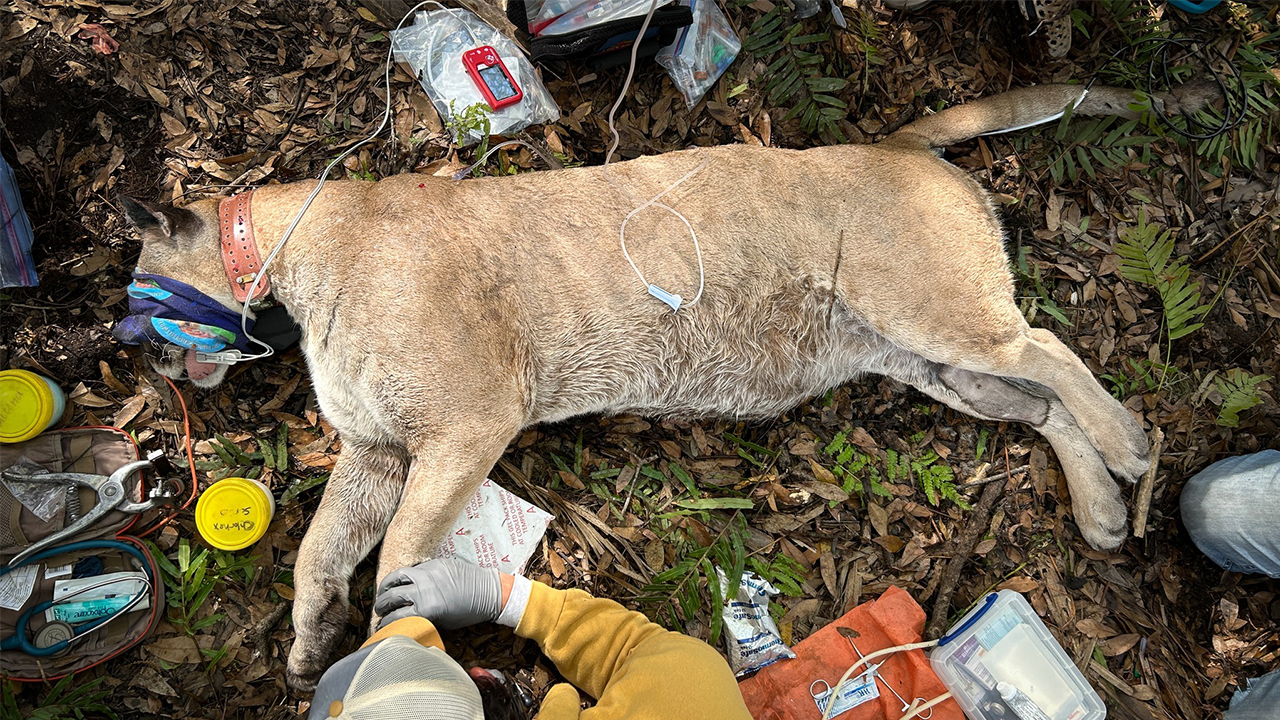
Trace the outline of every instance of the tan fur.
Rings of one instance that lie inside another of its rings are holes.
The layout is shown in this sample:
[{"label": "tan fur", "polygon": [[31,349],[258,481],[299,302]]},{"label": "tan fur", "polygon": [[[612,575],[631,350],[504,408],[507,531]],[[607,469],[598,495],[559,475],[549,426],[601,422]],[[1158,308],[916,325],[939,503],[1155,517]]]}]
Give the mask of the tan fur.
[{"label": "tan fur", "polygon": [[[343,450],[298,556],[290,683],[305,689],[314,683],[347,624],[348,581],[355,565],[382,538],[378,576],[424,558],[521,428],[591,412],[768,417],[867,371],[898,378],[956,409],[982,417],[1030,422],[1051,441],[1067,475],[1080,531],[1094,547],[1115,548],[1126,535],[1126,512],[1111,474],[1132,480],[1148,467],[1145,437],[1137,421],[1099,385],[1078,358],[1048,331],[1029,328],[1015,304],[999,221],[985,192],[963,172],[932,155],[931,145],[1052,115],[1079,96],[1079,86],[1041,86],[923,118],[883,144],[824,147],[801,151],[737,146],[678,152],[616,164],[610,172],[637,197],[652,197],[707,157],[709,166],[667,197],[697,227],[707,270],[703,299],[677,313],[646,294],[618,248],[618,225],[633,205],[604,182],[598,167],[456,181],[413,175],[326,185],[270,271],[276,295],[304,328],[302,344],[321,409],[342,436]],[[154,227],[146,231],[140,268],[191,284],[235,308],[217,255],[216,200],[206,200],[176,217],[171,237]],[[629,249],[649,280],[690,300],[697,289],[696,263],[689,237],[678,219],[646,211],[628,228]],[[261,187],[253,200],[254,229],[265,256],[315,183]]]}]

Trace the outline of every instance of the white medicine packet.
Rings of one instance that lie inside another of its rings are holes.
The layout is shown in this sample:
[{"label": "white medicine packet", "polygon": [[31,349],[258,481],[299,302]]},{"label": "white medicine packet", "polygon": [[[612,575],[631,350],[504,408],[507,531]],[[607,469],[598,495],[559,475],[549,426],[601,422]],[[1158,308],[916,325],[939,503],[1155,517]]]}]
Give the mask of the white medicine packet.
[{"label": "white medicine packet", "polygon": [[736,676],[740,677],[783,659],[797,657],[783,642],[778,629],[768,610],[769,598],[780,594],[776,588],[753,572],[744,571],[736,594],[731,595],[724,572],[716,566],[717,575],[727,602],[722,611],[730,664]]},{"label": "white medicine packet", "polygon": [[37,577],[39,565],[28,565],[11,571],[0,577],[0,607],[9,610],[20,610],[33,592]]},{"label": "white medicine packet", "polygon": [[485,568],[492,567],[509,574],[521,574],[525,564],[541,540],[551,520],[552,515],[516,496],[487,478],[452,525],[444,541],[434,553],[435,557],[464,559]]}]

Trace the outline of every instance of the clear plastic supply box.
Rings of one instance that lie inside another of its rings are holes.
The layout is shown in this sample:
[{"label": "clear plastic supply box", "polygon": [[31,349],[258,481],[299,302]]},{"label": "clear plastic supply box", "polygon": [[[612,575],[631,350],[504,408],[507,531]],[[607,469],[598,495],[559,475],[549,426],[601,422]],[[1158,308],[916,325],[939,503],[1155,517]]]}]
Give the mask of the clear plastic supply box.
[{"label": "clear plastic supply box", "polygon": [[970,720],[1030,720],[1037,718],[1052,720],[1102,720],[1107,716],[1104,704],[1022,595],[1009,589],[990,594],[959,622],[930,655],[931,665]]}]

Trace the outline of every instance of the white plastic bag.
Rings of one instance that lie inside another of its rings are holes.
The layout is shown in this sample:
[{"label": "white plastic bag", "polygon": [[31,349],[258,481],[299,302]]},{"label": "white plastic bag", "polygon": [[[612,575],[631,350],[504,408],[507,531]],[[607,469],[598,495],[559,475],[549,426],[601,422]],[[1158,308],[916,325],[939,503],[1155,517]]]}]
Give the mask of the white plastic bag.
[{"label": "white plastic bag", "polygon": [[729,588],[727,575],[717,566],[716,571],[726,603],[721,609],[723,618],[730,665],[736,676],[740,677],[783,659],[796,657],[795,653],[783,643],[778,628],[769,612],[769,599],[779,594],[777,589],[755,573],[747,571],[742,574],[738,589]]},{"label": "white plastic bag", "polygon": [[[418,12],[413,24],[391,33],[395,60],[409,64],[446,125],[454,127],[454,116],[476,105],[483,109],[489,120],[489,133],[495,135],[511,134],[534,124],[553,122],[559,118],[559,110],[554,100],[541,82],[532,65],[513,42],[469,11],[460,9]],[[491,109],[465,67],[462,56],[467,51],[486,45],[493,47],[524,93],[520,101],[497,110]],[[471,145],[482,140],[480,128],[466,127],[462,145]]]},{"label": "white plastic bag", "polygon": [[666,69],[671,79],[684,96],[691,109],[713,85],[734,60],[742,45],[714,0],[691,0],[692,24],[681,30],[672,44],[660,49],[654,60]]}]

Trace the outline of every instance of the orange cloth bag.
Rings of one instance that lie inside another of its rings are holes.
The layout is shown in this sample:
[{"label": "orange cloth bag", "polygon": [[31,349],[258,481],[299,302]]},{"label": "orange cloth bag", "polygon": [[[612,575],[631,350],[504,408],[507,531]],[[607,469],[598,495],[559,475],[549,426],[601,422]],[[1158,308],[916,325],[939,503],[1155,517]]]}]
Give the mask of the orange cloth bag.
[{"label": "orange cloth bag", "polygon": [[[739,688],[754,720],[820,720],[821,714],[813,695],[835,684],[848,667],[859,659],[849,640],[837,628],[856,630],[853,640],[864,655],[889,647],[921,641],[926,617],[923,610],[908,593],[896,587],[891,587],[877,599],[861,604],[792,648],[798,657],[778,661],[739,683]],[[931,700],[948,691],[931,668],[923,650],[894,653],[871,662],[883,662],[877,684],[879,696],[833,717],[842,720],[897,720],[904,714],[902,704],[885,686],[886,682],[909,702],[916,698]],[[952,699],[933,707],[928,720],[964,720],[964,714]],[[855,682],[856,675],[846,683]]]}]

